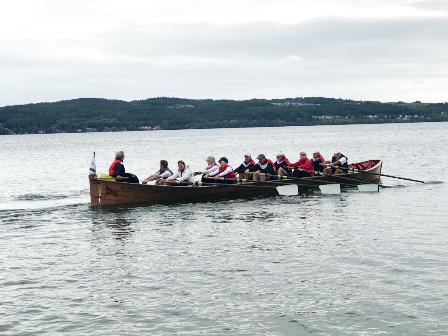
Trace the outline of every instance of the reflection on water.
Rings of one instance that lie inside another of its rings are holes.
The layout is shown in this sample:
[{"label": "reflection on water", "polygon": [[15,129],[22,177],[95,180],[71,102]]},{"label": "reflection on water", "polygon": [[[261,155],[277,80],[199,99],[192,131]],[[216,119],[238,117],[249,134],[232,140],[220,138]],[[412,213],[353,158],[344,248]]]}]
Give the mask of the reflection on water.
[{"label": "reflection on water", "polygon": [[120,208],[105,209],[107,210],[98,209],[90,210],[91,216],[92,230],[96,233],[109,233],[116,239],[122,240],[126,238],[135,231],[131,225],[136,222],[135,219],[129,219],[128,214],[132,209]]}]

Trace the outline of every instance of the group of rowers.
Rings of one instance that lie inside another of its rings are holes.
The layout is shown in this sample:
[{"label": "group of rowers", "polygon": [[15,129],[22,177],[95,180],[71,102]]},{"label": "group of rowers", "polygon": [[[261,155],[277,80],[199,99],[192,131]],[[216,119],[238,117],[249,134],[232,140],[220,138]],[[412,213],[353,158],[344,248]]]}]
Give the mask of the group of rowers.
[{"label": "group of rowers", "polygon": [[[201,175],[201,183],[235,183],[239,180],[251,181],[264,181],[281,178],[298,178],[311,177],[317,174],[334,175],[344,173],[344,168],[348,168],[348,160],[346,156],[339,151],[335,152],[330,162],[326,161],[319,151],[314,152],[310,160],[305,152],[301,150],[299,160],[293,163],[289,161],[283,153],[277,153],[275,163],[269,159],[263,154],[258,154],[256,163],[248,152],[244,156],[244,160],[235,170],[230,166],[227,157],[222,157],[216,162],[215,157],[211,156],[206,158],[207,166],[201,171],[193,172],[186,163],[180,159],[177,163],[177,170],[174,172],[170,169],[167,160],[161,160],[159,170],[142,181],[143,185],[153,180],[158,185],[182,185],[194,183],[194,176]],[[109,168],[109,175],[119,182],[135,183],[139,183],[138,177],[133,174],[126,173],[123,161],[125,156],[123,151],[118,151],[115,155],[115,159]]]}]

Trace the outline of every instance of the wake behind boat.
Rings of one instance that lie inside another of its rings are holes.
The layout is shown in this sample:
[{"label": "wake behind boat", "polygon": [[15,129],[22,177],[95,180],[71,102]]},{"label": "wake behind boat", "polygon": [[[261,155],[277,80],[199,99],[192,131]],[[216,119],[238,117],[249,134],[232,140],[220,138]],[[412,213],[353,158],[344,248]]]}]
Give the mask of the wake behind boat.
[{"label": "wake behind boat", "polygon": [[337,185],[351,187],[368,184],[379,184],[382,165],[382,161],[377,159],[350,164],[345,173],[337,175],[321,175],[310,177],[277,179],[266,181],[240,181],[235,184],[215,184],[211,183],[178,185],[152,185],[118,182],[111,180],[103,180],[92,174],[89,178],[91,206],[96,207],[112,205],[143,205],[198,202],[211,201],[227,199],[243,199],[261,197],[272,197],[280,195],[279,186],[297,186],[298,192],[307,192],[315,190],[324,185]]}]

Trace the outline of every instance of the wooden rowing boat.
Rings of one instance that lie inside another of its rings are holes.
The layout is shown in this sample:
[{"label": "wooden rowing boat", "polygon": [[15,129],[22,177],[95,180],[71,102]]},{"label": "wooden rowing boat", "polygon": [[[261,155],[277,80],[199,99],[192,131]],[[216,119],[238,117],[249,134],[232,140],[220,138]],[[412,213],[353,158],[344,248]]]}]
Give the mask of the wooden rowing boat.
[{"label": "wooden rowing boat", "polygon": [[194,185],[180,186],[131,184],[112,181],[102,180],[95,177],[89,177],[90,187],[91,206],[95,207],[111,205],[142,205],[199,202],[220,200],[225,199],[240,199],[260,197],[267,197],[278,196],[277,186],[283,184],[297,184],[301,192],[314,189],[318,186],[324,184],[338,183],[342,185],[352,186],[367,183],[379,183],[379,176],[375,175],[381,173],[382,164],[382,160],[370,160],[359,163],[350,165],[350,169],[359,169],[362,167],[367,167],[361,170],[375,174],[367,174],[360,172],[352,172],[334,176],[325,175],[284,181],[254,182],[240,183],[242,184],[206,185],[198,186]]}]

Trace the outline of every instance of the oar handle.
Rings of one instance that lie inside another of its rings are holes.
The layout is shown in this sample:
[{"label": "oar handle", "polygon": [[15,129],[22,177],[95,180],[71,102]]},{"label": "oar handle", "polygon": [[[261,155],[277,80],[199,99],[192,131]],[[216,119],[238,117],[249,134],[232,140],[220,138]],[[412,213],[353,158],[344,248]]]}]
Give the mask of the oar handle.
[{"label": "oar handle", "polygon": [[213,176],[209,177],[205,177],[205,179],[208,179],[223,180],[235,181],[238,179],[234,178],[229,178],[217,176]]}]

